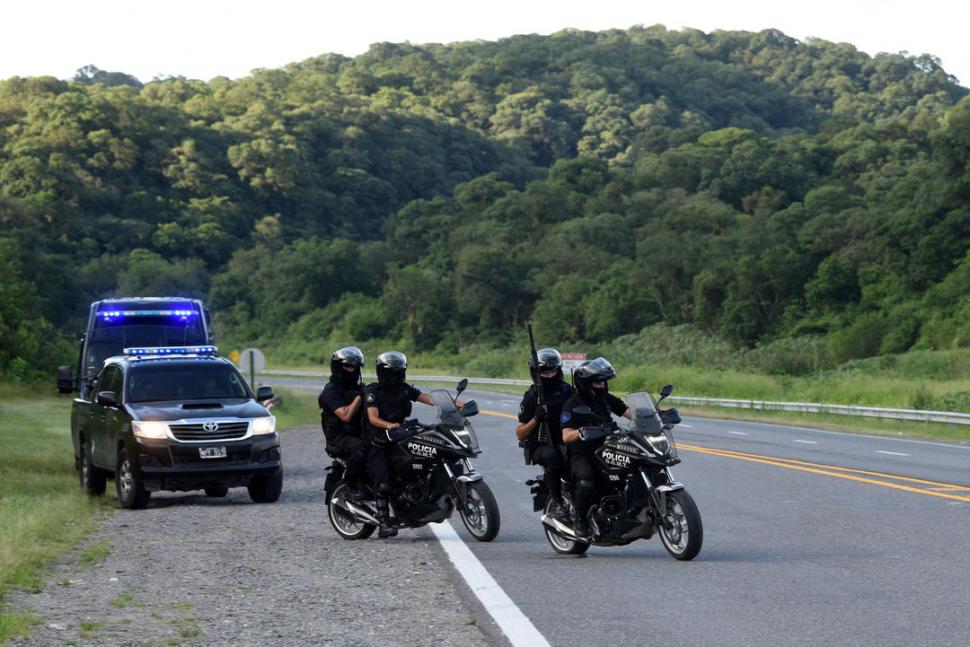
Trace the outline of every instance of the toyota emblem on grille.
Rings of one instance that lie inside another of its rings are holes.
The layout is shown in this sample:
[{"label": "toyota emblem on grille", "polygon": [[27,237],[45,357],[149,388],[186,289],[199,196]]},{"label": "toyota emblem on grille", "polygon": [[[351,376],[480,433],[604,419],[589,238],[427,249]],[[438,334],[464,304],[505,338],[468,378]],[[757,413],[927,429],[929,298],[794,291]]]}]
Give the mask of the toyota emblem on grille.
[{"label": "toyota emblem on grille", "polygon": [[202,426],[204,430],[208,432],[212,432],[218,430],[219,426],[218,422],[210,421],[206,421]]}]

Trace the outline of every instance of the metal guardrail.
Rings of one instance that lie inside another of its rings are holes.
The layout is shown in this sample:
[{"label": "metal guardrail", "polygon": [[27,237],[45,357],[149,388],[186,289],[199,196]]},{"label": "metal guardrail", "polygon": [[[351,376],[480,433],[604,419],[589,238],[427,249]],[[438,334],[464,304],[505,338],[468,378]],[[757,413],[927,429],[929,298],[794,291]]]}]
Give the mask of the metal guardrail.
[{"label": "metal guardrail", "polygon": [[[856,416],[895,420],[903,420],[951,424],[970,425],[970,414],[953,412],[888,408],[833,404],[766,401],[684,396],[671,396],[668,400],[690,405],[710,406],[771,411],[782,411]],[[468,377],[469,383],[520,386],[530,386],[532,381],[526,380],[480,377]],[[269,375],[311,377],[327,377],[329,373],[310,371],[264,370],[260,374]],[[435,375],[409,375],[409,380],[416,382],[446,382],[457,383],[462,377]]]},{"label": "metal guardrail", "polygon": [[786,402],[747,400],[677,396],[670,396],[669,400],[688,404],[771,411],[780,411],[835,414],[897,420],[904,420],[966,425],[970,425],[970,414],[953,412],[902,409],[833,404]]},{"label": "metal guardrail", "polygon": [[[520,386],[528,386],[532,384],[530,380],[478,377],[468,377],[469,383]],[[327,378],[330,374],[320,371],[278,370],[267,370],[260,371],[260,375],[311,377]],[[456,383],[464,378],[457,376],[431,375],[416,375],[408,374],[408,382],[445,382]],[[363,373],[364,378],[376,378],[375,374]]]}]

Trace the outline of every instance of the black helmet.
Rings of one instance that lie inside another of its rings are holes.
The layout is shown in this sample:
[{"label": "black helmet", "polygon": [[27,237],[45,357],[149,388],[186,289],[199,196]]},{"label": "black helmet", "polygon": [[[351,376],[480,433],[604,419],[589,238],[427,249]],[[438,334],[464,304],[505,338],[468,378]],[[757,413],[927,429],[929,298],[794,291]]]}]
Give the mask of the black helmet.
[{"label": "black helmet", "polygon": [[388,351],[379,355],[376,359],[376,370],[378,382],[382,387],[390,387],[397,386],[404,383],[407,365],[407,358],[403,353],[395,351]]},{"label": "black helmet", "polygon": [[[545,371],[562,367],[562,361],[560,353],[556,349],[550,348],[544,348],[536,351],[536,358],[538,361],[538,371]],[[532,369],[536,369],[534,358],[530,357],[529,364]]]},{"label": "black helmet", "polygon": [[[615,377],[616,373],[614,368],[604,357],[600,357],[593,360],[587,361],[580,365],[573,373],[573,378],[577,391],[587,396],[595,396],[594,390],[592,386],[592,382],[597,381],[607,381]],[[606,393],[607,389],[603,388],[602,393]]]},{"label": "black helmet", "polygon": [[[331,356],[331,381],[339,385],[350,386],[357,384],[360,380],[361,367],[364,362],[364,356],[361,350],[354,346],[349,346],[334,351]],[[343,370],[344,366],[354,367],[354,370],[350,372]]]},{"label": "black helmet", "polygon": [[[537,351],[535,358],[530,356],[529,363],[530,370],[534,376],[539,378],[544,387],[551,387],[563,379],[561,354],[555,349],[551,348],[544,348]],[[542,377],[539,373],[551,370],[558,369],[556,375],[551,378]],[[537,367],[535,360],[538,360]]]}]

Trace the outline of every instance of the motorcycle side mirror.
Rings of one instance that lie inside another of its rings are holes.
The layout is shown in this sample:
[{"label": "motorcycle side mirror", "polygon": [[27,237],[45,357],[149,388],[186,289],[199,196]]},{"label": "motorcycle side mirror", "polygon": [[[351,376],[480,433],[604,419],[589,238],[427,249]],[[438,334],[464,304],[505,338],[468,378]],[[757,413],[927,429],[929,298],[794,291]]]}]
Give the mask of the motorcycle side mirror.
[{"label": "motorcycle side mirror", "polygon": [[476,401],[472,400],[466,401],[461,411],[462,415],[467,418],[479,414],[479,409]]},{"label": "motorcycle side mirror", "polygon": [[660,393],[660,398],[657,402],[658,406],[661,401],[665,399],[672,393],[673,389],[673,385],[668,384],[661,388]]},{"label": "motorcycle side mirror", "polygon": [[463,378],[457,385],[457,393],[456,397],[462,393],[467,388],[468,382],[467,378]]}]

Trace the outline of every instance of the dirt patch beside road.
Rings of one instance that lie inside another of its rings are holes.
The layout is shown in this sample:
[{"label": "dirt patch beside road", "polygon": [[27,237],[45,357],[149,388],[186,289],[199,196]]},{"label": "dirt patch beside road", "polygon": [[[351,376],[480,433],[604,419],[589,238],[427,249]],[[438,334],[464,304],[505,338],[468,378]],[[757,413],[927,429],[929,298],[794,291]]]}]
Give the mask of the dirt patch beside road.
[{"label": "dirt patch beside road", "polygon": [[469,594],[429,529],[405,531],[392,540],[344,541],[330,527],[323,501],[323,439],[318,428],[300,428],[284,432],[282,441],[285,473],[283,494],[276,504],[251,505],[244,488],[233,489],[225,499],[210,499],[199,493],[155,493],[147,511],[119,511],[105,522],[89,543],[107,542],[111,553],[93,567],[79,568],[75,557],[56,566],[40,594],[16,593],[9,596],[12,608],[32,611],[43,618],[29,639],[14,644],[141,645],[484,645],[496,642],[487,614],[470,600]]}]

